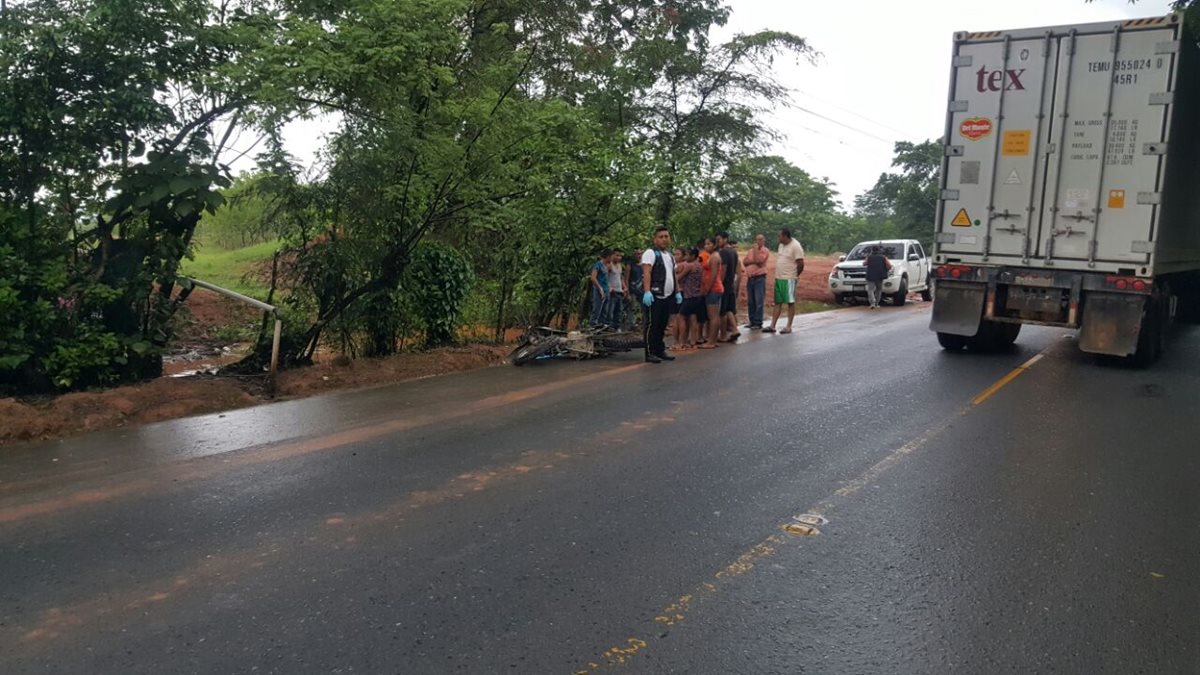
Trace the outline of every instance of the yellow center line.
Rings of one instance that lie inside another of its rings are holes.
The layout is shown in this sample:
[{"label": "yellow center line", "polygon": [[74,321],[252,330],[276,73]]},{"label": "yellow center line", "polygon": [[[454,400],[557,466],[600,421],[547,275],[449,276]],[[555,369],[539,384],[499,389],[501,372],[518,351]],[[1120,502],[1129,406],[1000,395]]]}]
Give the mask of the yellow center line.
[{"label": "yellow center line", "polygon": [[[834,509],[837,504],[855,495],[882,475],[950,429],[955,421],[971,411],[1042,360],[1048,352],[1049,348],[1018,367],[982,392],[957,413],[931,428],[919,437],[888,453],[885,457],[829,496],[813,505],[804,513],[823,515]],[[674,627],[686,620],[688,611],[717,594],[725,585],[755,569],[757,563],[776,554],[779,549],[796,540],[779,534],[773,534],[743,554],[731,564],[715,573],[710,581],[705,582],[659,612],[654,620],[663,627]],[[588,663],[586,668],[575,670],[573,675],[591,675],[600,671],[622,667],[648,647],[647,636],[629,638],[623,646],[615,646],[604,652],[600,660]],[[785,523],[779,527],[786,531],[789,523]]]},{"label": "yellow center line", "polygon": [[1008,374],[982,392],[972,400],[971,405],[976,407],[981,405],[1018,377],[1031,368],[1037,363],[1044,358],[1044,352],[1037,355]]}]

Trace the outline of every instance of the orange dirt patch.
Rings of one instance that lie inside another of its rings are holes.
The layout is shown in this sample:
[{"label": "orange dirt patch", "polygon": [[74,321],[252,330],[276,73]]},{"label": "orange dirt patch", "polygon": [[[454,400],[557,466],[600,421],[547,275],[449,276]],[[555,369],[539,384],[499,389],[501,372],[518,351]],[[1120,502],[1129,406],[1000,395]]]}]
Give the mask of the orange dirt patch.
[{"label": "orange dirt patch", "polygon": [[416,353],[407,353],[384,359],[349,360],[344,358],[336,358],[324,361],[312,367],[281,372],[278,388],[279,396],[300,397],[333,390],[366,387],[497,365],[503,362],[512,347],[484,345],[470,345],[461,347],[451,347]]},{"label": "orange dirt patch", "polygon": [[[137,425],[252,406],[270,400],[262,390],[263,382],[255,379],[204,377],[164,378],[136,385],[120,387],[105,391],[72,393],[44,401],[21,401],[14,399],[0,399],[0,446],[21,441],[51,439],[124,426]],[[386,359],[357,360],[334,359],[316,366],[281,372],[278,390],[278,398],[298,398],[325,392],[382,385],[501,364],[511,348],[502,346],[472,345],[397,355]]]},{"label": "orange dirt patch", "polygon": [[254,324],[261,319],[262,311],[250,306],[202,288],[197,288],[189,296],[183,308],[190,317],[190,327],[199,332],[217,331],[234,323],[243,323]]},{"label": "orange dirt patch", "polygon": [[162,379],[100,392],[83,392],[64,395],[43,403],[26,403],[11,399],[0,400],[0,444],[24,440],[53,438],[127,425],[149,423],[186,415],[194,415],[245,407],[256,403],[256,398],[232,380],[182,378],[178,379]]}]

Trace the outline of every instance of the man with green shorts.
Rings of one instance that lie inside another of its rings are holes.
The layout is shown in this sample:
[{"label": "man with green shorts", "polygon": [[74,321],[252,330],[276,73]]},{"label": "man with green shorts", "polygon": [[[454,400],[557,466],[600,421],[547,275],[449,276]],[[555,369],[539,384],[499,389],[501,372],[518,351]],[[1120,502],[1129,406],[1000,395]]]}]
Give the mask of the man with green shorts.
[{"label": "man with green shorts", "polygon": [[786,328],[779,331],[780,334],[791,334],[794,318],[798,276],[803,272],[805,253],[800,243],[792,237],[790,229],[785,228],[779,231],[775,276],[773,317],[770,326],[762,332],[767,333],[774,333],[784,305],[788,306],[788,320]]}]

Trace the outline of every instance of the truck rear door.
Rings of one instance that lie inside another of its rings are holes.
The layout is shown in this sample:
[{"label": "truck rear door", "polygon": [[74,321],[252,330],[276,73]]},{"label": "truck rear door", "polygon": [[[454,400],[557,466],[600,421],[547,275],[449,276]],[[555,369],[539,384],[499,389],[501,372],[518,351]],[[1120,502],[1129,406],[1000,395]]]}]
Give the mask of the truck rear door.
[{"label": "truck rear door", "polygon": [[1162,17],[1083,27],[958,35],[953,69],[942,207],[939,216],[938,253],[964,259],[1076,269],[1135,267],[1149,263],[1161,169],[1166,146],[1167,114],[1178,42],[1177,17]]},{"label": "truck rear door", "polygon": [[1021,39],[996,33],[994,37],[960,44],[955,59],[948,133],[946,191],[943,196],[941,252],[1022,258],[1027,255],[1031,228],[1036,227],[1040,205],[1039,183],[1044,177],[1039,170],[1037,148],[1042,145],[1050,123],[1043,113],[1050,107],[1056,53],[1051,35]]},{"label": "truck rear door", "polygon": [[1149,263],[1161,164],[1164,159],[1169,95],[1177,45],[1173,26],[1157,30],[1125,30],[1121,26],[1106,34],[1067,34],[1059,40],[1051,139],[1056,151],[1050,156],[1037,255],[1048,262],[1057,261],[1073,267],[1093,267],[1098,261],[1133,267]]}]

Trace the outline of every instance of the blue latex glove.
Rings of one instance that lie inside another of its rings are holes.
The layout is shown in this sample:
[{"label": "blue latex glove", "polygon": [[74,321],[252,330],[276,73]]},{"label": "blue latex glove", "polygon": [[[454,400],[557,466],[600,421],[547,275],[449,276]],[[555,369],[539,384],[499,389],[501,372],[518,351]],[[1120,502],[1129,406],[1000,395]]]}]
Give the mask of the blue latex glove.
[{"label": "blue latex glove", "polygon": [[674,297],[675,301],[677,305],[681,305],[683,301],[683,297],[682,294],[677,292]]},{"label": "blue latex glove", "polygon": [[646,307],[651,307],[654,299],[653,294],[649,291],[644,293],[642,301]]}]

